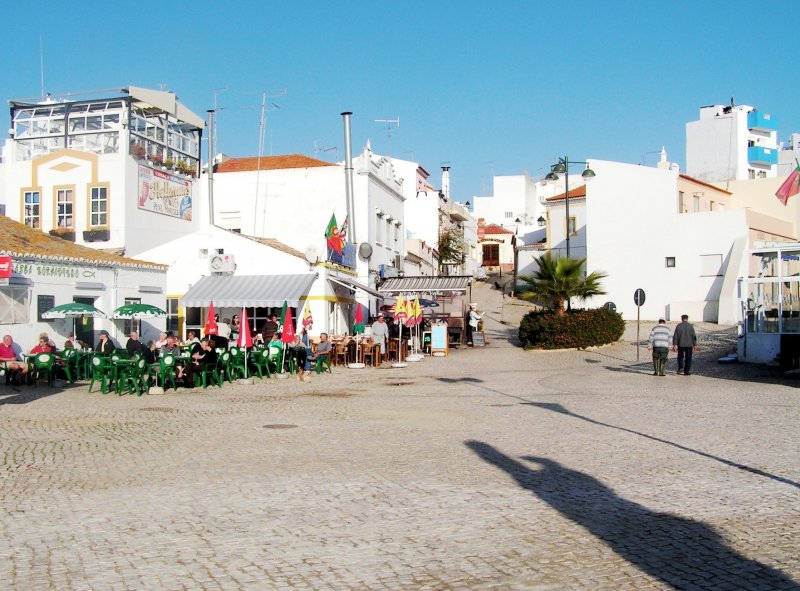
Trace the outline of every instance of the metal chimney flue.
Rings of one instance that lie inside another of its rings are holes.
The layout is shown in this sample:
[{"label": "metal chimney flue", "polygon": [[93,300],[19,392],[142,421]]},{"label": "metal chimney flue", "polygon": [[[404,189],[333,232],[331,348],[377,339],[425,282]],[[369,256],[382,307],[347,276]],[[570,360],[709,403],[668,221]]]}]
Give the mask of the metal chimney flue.
[{"label": "metal chimney flue", "polygon": [[344,131],[345,171],[346,204],[347,212],[347,217],[349,221],[348,236],[348,241],[357,244],[356,235],[356,226],[354,212],[353,177],[353,170],[351,140],[351,118],[352,112],[342,112]]}]

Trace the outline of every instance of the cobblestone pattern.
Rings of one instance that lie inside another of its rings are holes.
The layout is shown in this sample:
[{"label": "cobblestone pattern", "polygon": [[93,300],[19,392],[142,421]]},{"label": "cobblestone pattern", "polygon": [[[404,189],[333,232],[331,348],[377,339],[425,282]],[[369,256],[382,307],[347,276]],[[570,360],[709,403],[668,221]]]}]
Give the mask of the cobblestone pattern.
[{"label": "cobblestone pattern", "polygon": [[800,395],[794,384],[762,370],[715,364],[717,355],[734,341],[732,331],[709,327],[714,339],[702,339],[694,376],[652,377],[648,362],[635,363],[635,346],[629,341],[591,351],[525,352],[513,347],[514,333],[500,323],[503,303],[482,292],[472,296],[485,305],[488,345],[395,369],[335,370],[306,384],[287,379],[142,397],[87,394],[85,385],[52,391],[43,386],[15,392],[0,386],[0,556],[0,589],[114,590],[363,589],[398,590],[489,589],[493,590],[800,589]]}]

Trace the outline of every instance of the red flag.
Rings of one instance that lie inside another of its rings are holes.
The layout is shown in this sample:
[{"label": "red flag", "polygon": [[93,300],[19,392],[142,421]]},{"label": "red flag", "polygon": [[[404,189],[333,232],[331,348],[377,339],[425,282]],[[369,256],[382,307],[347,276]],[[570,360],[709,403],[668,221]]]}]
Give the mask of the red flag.
[{"label": "red flag", "polygon": [[282,320],[282,324],[283,328],[281,335],[281,339],[282,343],[286,344],[290,344],[294,342],[295,336],[295,331],[293,323],[291,309],[287,307],[286,311]]},{"label": "red flag", "polygon": [[796,169],[790,174],[775,194],[779,201],[786,207],[789,198],[799,193],[800,193],[800,165],[798,165]]},{"label": "red flag", "polygon": [[241,329],[238,337],[237,346],[251,348],[253,343],[246,311],[243,307],[240,322]]},{"label": "red flag", "polygon": [[215,319],[215,312],[213,302],[210,302],[207,318],[204,330],[205,335],[218,335],[218,326]]}]

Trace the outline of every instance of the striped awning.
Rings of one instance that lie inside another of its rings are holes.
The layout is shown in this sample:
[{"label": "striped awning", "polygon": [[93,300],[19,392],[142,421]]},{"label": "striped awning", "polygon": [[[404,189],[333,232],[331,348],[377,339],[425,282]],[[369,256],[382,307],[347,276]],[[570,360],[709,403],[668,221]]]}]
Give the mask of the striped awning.
[{"label": "striped awning", "polygon": [[451,293],[458,292],[465,293],[472,281],[472,276],[408,276],[387,279],[379,288],[379,292],[386,294],[411,293],[415,292],[420,293]]},{"label": "striped awning", "polygon": [[185,307],[207,307],[212,300],[217,307],[279,307],[287,300],[289,307],[299,307],[301,297],[307,295],[318,274],[308,273],[309,274],[241,276],[230,275],[206,276],[200,279],[181,299],[181,305]]}]

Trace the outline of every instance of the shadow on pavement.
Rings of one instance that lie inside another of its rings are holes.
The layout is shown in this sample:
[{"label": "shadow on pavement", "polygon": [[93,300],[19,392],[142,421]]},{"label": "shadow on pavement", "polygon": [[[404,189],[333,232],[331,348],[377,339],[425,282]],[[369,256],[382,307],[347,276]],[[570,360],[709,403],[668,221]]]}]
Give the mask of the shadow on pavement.
[{"label": "shadow on pavement", "polygon": [[778,570],[742,555],[726,545],[720,535],[710,526],[705,523],[665,513],[656,512],[619,496],[610,488],[588,474],[567,468],[548,458],[529,456],[520,458],[539,466],[536,470],[502,453],[490,445],[479,441],[470,440],[465,443],[478,457],[508,473],[522,488],[527,489],[571,521],[587,530],[630,564],[675,589],[706,589],[715,588],[800,590],[800,585]]},{"label": "shadow on pavement", "polygon": [[0,387],[0,406],[5,405],[16,405],[28,403],[61,393],[75,386],[55,387],[57,386],[50,387],[45,384],[39,384],[35,385],[29,385],[9,386]]},{"label": "shadow on pavement", "polygon": [[794,481],[789,479],[766,472],[762,470],[745,465],[664,439],[626,428],[601,422],[572,412],[567,409],[561,404],[554,403],[532,402],[524,402],[523,404],[540,408],[569,416],[594,424],[610,428],[629,433],[668,445],[721,463],[741,470],[798,488],[800,488],[800,483]]}]

